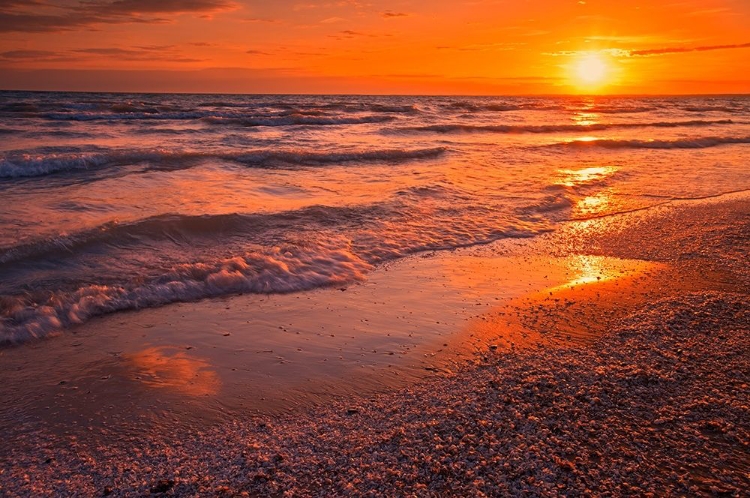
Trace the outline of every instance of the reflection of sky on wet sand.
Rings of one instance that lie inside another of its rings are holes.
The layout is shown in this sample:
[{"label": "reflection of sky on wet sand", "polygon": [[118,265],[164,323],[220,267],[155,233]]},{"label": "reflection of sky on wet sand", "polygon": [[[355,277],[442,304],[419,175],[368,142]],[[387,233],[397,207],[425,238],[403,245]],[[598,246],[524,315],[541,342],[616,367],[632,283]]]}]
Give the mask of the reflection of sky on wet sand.
[{"label": "reflection of sky on wet sand", "polygon": [[569,264],[569,268],[578,276],[565,284],[565,286],[570,286],[579,284],[595,282],[615,278],[616,276],[605,269],[602,264],[602,258],[593,256],[580,255],[568,258]]},{"label": "reflection of sky on wet sand", "polygon": [[194,396],[214,395],[218,393],[220,384],[219,377],[208,361],[190,356],[185,351],[179,351],[175,348],[162,346],[149,348],[124,356],[132,369],[132,377],[148,387],[173,389],[183,394]]},{"label": "reflection of sky on wet sand", "polygon": [[566,264],[571,278],[564,284],[558,287],[560,289],[577,285],[598,282],[602,282],[629,277],[642,273],[648,269],[654,267],[653,263],[635,260],[618,260],[608,257],[585,255],[576,255],[565,258]]}]

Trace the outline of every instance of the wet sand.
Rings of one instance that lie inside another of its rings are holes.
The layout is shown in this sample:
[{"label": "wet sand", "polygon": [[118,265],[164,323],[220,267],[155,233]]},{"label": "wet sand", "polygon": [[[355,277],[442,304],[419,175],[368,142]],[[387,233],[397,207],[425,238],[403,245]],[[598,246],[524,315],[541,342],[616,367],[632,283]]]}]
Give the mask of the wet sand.
[{"label": "wet sand", "polygon": [[[543,257],[515,255],[512,242],[479,248],[420,255],[388,265],[373,273],[366,282],[300,294],[259,296],[247,295],[112,315],[98,319],[51,340],[3,351],[3,374],[8,382],[0,387],[0,397],[17,411],[22,408],[26,419],[53,429],[57,434],[98,439],[97,431],[137,433],[148,427],[162,431],[233,420],[239,415],[287,413],[339,398],[363,396],[396,388],[437,372],[455,370],[495,339],[482,328],[499,308],[553,285],[555,293],[574,282],[616,279],[643,273],[650,264],[598,256]],[[554,334],[537,340],[565,342],[566,338]],[[0,420],[12,426],[15,415]],[[508,331],[506,339],[520,341],[513,338],[516,331]]]},{"label": "wet sand", "polygon": [[3,449],[0,488],[12,494],[145,494],[161,490],[174,494],[419,494],[561,494],[724,493],[730,496],[748,488],[748,374],[750,201],[738,194],[715,202],[687,202],[649,211],[568,224],[563,230],[534,241],[513,241],[467,250],[418,256],[378,270],[364,283],[300,295],[236,297],[106,317],[66,335],[30,346],[0,351],[4,382],[0,399],[8,400],[0,415],[8,443]]}]

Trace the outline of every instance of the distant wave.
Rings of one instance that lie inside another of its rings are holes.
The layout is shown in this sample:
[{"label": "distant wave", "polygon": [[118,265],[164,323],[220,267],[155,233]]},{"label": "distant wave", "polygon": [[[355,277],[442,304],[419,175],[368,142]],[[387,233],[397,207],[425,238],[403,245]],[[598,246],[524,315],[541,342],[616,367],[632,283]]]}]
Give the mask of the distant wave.
[{"label": "distant wave", "polygon": [[399,127],[388,131],[400,132],[453,133],[533,133],[582,132],[601,131],[611,129],[646,128],[651,127],[663,128],[684,127],[694,127],[735,124],[731,119],[709,121],[699,120],[633,123],[622,123],[582,125],[569,124],[551,125],[479,125],[457,124],[443,124],[409,127]]},{"label": "distant wave", "polygon": [[353,113],[365,112],[382,113],[407,113],[407,114],[419,112],[418,106],[411,104],[400,105],[396,104],[390,104],[355,102],[348,101],[344,102],[338,102],[309,104],[281,102],[265,102],[261,103],[251,101],[245,102],[219,101],[209,101],[198,103],[196,107],[207,108],[213,107],[217,108],[246,109],[257,112],[260,108],[268,108],[285,109],[288,114],[321,114],[329,111],[333,111]]},{"label": "distant wave", "polygon": [[639,106],[625,105],[621,106],[613,105],[596,105],[592,107],[575,108],[574,110],[584,113],[611,114],[631,114],[651,112],[658,110],[660,107],[650,106]]},{"label": "distant wave", "polygon": [[38,177],[61,172],[88,170],[114,165],[134,164],[147,161],[156,168],[175,164],[179,167],[186,167],[197,160],[214,159],[229,161],[256,167],[310,166],[341,163],[374,162],[403,162],[413,160],[436,158],[445,153],[447,149],[442,147],[422,149],[400,149],[366,150],[339,152],[313,152],[305,150],[258,150],[231,153],[158,150],[131,150],[104,152],[38,154],[10,154],[6,156],[0,156],[0,178]]},{"label": "distant wave", "polygon": [[355,117],[323,117],[309,116],[301,114],[292,114],[273,117],[221,117],[211,116],[202,118],[204,122],[214,125],[229,125],[251,127],[267,126],[271,127],[276,126],[290,126],[297,125],[320,126],[345,125],[373,123],[381,123],[395,120],[395,117],[384,115],[375,115]]},{"label": "distant wave", "polygon": [[703,112],[715,112],[735,114],[740,113],[748,112],[748,107],[742,106],[731,107],[727,106],[688,106],[681,109],[688,112],[702,113]]},{"label": "distant wave", "polygon": [[704,137],[687,139],[667,140],[626,140],[608,139],[586,140],[576,140],[551,144],[550,147],[581,148],[634,149],[699,149],[732,144],[746,144],[750,143],[750,136],[743,137]]},{"label": "distant wave", "polygon": [[[416,105],[388,105],[371,103],[373,104],[364,104],[360,106],[345,106],[341,107],[341,110],[352,112],[359,112],[363,111],[367,112],[390,113],[398,113],[411,114],[420,112]],[[336,105],[332,105],[331,109],[337,109]]]},{"label": "distant wave", "polygon": [[88,285],[71,292],[59,291],[41,301],[31,296],[4,296],[0,310],[0,345],[14,344],[41,337],[75,324],[82,323],[94,316],[125,310],[160,306],[165,304],[241,292],[264,293],[284,293],[304,290],[362,279],[370,266],[344,247],[329,244],[312,247],[287,246],[270,248],[260,252],[252,252],[226,259],[181,265],[151,282],[133,286]]},{"label": "distant wave", "polygon": [[555,104],[548,102],[525,102],[511,103],[464,101],[458,101],[445,104],[443,107],[452,110],[471,112],[504,112],[524,110],[533,111],[538,111],[561,110],[565,108],[562,104]]},{"label": "distant wave", "polygon": [[152,110],[127,111],[120,111],[110,110],[110,112],[52,112],[41,114],[41,117],[54,121],[125,121],[148,120],[190,120],[199,119],[207,115],[202,112],[190,111],[152,112]]}]

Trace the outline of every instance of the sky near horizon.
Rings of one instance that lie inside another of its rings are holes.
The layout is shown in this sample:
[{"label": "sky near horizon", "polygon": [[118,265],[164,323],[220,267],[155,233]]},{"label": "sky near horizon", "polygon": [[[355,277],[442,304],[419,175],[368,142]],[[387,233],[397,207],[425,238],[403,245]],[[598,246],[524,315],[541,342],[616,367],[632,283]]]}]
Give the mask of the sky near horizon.
[{"label": "sky near horizon", "polygon": [[598,93],[678,94],[689,93],[750,93],[750,0],[693,0],[671,1],[613,0],[398,0],[375,2],[353,0],[327,1],[305,0],[0,0],[0,89],[166,92],[292,93],[517,94]]}]

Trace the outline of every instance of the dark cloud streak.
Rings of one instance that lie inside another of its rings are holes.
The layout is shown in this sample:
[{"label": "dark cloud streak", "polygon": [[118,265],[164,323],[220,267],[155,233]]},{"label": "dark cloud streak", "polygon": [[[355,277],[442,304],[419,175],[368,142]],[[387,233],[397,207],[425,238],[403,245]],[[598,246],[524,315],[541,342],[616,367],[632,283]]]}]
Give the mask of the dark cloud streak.
[{"label": "dark cloud streak", "polygon": [[95,1],[80,1],[75,5],[67,7],[59,5],[50,5],[64,10],[61,14],[38,13],[28,8],[46,4],[38,2],[22,2],[14,0],[0,0],[0,32],[57,32],[88,28],[98,24],[118,24],[137,23],[158,24],[169,23],[170,19],[163,17],[144,17],[158,15],[200,14],[208,15],[236,8],[236,4],[227,0],[118,0],[113,2]]},{"label": "dark cloud streak", "polygon": [[6,59],[36,59],[43,58],[56,57],[60,55],[59,53],[51,51],[37,50],[14,50],[0,53],[0,57]]},{"label": "dark cloud streak", "polygon": [[654,56],[680,53],[697,52],[732,49],[737,49],[750,48],[750,43],[744,43],[742,44],[716,45],[712,46],[692,47],[685,47],[663,48],[657,49],[635,50],[629,51],[629,56]]}]

